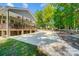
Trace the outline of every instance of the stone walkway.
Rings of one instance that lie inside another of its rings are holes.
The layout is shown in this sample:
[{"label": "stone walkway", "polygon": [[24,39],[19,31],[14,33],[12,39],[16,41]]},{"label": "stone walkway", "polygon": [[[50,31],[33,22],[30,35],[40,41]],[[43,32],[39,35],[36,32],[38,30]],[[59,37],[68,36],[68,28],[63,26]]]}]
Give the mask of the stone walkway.
[{"label": "stone walkway", "polygon": [[22,35],[17,36],[13,36],[9,38],[14,38],[15,39],[23,42],[32,44],[38,46],[39,50],[42,51],[42,52],[48,54],[46,55],[60,56],[68,56],[79,55],[79,50],[73,47],[66,42],[67,41],[62,40],[62,38],[58,36],[55,32],[51,31],[49,31],[39,30],[39,31],[35,33]]},{"label": "stone walkway", "polygon": [[79,39],[79,34],[75,34],[77,35],[73,35],[71,36]]}]

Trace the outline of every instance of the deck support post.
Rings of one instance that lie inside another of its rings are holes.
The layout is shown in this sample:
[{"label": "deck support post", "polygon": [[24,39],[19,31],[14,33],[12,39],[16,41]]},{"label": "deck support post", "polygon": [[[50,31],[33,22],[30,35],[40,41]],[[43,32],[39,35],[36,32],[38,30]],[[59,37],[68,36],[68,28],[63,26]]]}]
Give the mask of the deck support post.
[{"label": "deck support post", "polygon": [[22,17],[22,30],[21,34],[24,34],[23,25],[23,15]]},{"label": "deck support post", "polygon": [[[3,18],[3,14],[2,13],[1,23],[3,26],[3,20],[2,22]],[[4,35],[3,34],[3,30],[1,30],[1,34],[2,38]]]},{"label": "deck support post", "polygon": [[32,32],[31,28],[30,30],[30,34]]},{"label": "deck support post", "polygon": [[21,34],[24,34],[23,30],[22,29]]},{"label": "deck support post", "polygon": [[2,38],[4,36],[3,31],[2,29],[1,34]]},{"label": "deck support post", "polygon": [[7,10],[6,17],[6,34],[8,38],[10,35],[9,23],[9,10]]}]

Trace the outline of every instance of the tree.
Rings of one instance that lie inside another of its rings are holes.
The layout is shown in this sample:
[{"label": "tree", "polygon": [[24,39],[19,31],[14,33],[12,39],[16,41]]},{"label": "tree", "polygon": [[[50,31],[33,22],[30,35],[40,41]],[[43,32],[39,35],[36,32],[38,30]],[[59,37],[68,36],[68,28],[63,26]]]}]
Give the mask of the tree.
[{"label": "tree", "polygon": [[47,28],[49,27],[50,28],[54,27],[53,26],[53,21],[54,11],[55,11],[53,6],[51,4],[47,4],[44,8],[43,10],[39,11],[38,10],[35,14],[36,19],[36,23],[38,27]]},{"label": "tree", "polygon": [[53,5],[55,6],[57,11],[55,13],[54,19],[55,25],[56,27],[62,29],[62,28],[69,29],[74,29],[76,26],[77,25],[75,21],[77,20],[75,19],[79,16],[76,16],[77,12],[76,14],[75,10],[78,9],[79,4],[74,4],[66,3],[63,3],[59,4],[54,4],[56,5],[52,4]]},{"label": "tree", "polygon": [[38,28],[44,28],[45,26],[43,19],[42,12],[43,11],[37,11],[35,14],[36,20],[35,21]]},{"label": "tree", "polygon": [[58,3],[54,4],[56,3],[52,4],[48,4],[40,11],[38,11],[35,13],[36,15],[35,14],[36,18],[36,22],[39,27],[46,28],[52,28],[65,29],[74,29],[79,28],[79,16],[78,18],[79,14],[79,4],[73,3],[75,4],[69,3],[64,3],[56,4]]},{"label": "tree", "polygon": [[53,27],[54,24],[52,23],[54,23],[53,20],[55,9],[51,4],[48,4],[43,10],[43,19],[45,23],[47,29],[49,26],[49,28]]}]

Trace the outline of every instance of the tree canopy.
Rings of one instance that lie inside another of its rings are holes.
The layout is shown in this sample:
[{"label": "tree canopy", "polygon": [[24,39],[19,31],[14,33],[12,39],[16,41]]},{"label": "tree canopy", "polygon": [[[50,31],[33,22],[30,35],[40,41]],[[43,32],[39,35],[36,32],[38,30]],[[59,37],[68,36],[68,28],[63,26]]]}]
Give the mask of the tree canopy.
[{"label": "tree canopy", "polygon": [[42,10],[38,11],[35,13],[36,17],[36,22],[39,26],[38,27],[48,28],[52,28],[63,29],[74,29],[79,28],[79,16],[78,18],[79,14],[79,4],[75,3],[54,3],[52,4],[47,4]]}]

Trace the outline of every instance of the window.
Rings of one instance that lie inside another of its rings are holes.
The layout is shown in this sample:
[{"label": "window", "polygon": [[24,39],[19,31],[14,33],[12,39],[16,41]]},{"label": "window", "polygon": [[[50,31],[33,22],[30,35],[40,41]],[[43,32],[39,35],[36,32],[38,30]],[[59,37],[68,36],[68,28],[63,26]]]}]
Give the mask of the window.
[{"label": "window", "polygon": [[6,23],[4,19],[3,22],[4,23]]},{"label": "window", "polygon": [[6,16],[3,16],[3,19],[6,19]]}]

